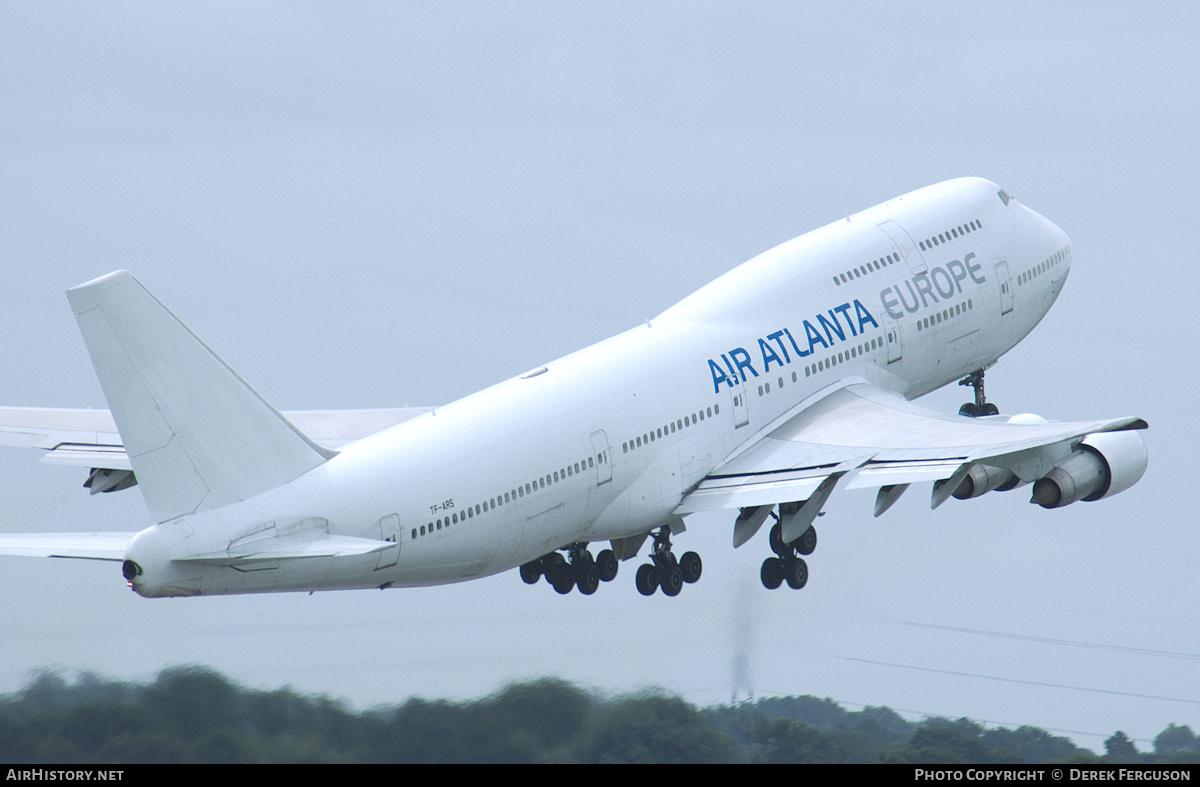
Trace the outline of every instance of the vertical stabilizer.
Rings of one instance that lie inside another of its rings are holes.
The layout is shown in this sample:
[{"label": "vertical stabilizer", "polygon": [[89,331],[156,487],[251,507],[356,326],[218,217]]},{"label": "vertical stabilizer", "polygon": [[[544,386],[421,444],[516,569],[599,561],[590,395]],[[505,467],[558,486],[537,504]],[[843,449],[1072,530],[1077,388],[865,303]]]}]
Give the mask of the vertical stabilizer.
[{"label": "vertical stabilizer", "polygon": [[336,454],[310,441],[126,271],[117,271],[69,290],[67,294],[148,508],[158,522],[236,502],[291,481]]}]

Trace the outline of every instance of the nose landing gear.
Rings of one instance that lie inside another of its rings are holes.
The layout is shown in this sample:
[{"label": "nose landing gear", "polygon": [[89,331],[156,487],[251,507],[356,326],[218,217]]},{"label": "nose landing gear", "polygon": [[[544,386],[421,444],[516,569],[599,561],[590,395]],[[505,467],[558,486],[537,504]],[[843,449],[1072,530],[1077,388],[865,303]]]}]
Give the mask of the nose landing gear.
[{"label": "nose landing gear", "polygon": [[975,392],[975,401],[966,403],[961,406],[959,412],[960,416],[975,417],[991,416],[1000,414],[998,408],[995,404],[986,401],[984,389],[984,369],[980,369],[959,381],[959,385],[973,387]]}]

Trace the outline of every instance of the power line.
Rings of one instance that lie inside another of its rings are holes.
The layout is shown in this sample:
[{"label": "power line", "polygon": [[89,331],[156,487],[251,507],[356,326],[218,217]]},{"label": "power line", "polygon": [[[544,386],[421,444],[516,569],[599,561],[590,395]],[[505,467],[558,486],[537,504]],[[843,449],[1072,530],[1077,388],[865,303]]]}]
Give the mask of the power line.
[{"label": "power line", "polygon": [[1200,700],[1144,694],[1114,690],[1060,684],[962,672],[935,668],[910,665],[843,656],[834,656],[843,660],[927,672],[1026,685],[1056,688],[1086,692],[1174,702],[1200,705]]},{"label": "power line", "polygon": [[1122,653],[1189,660],[1200,660],[1200,654],[1168,651],[1068,640],[975,629],[910,621],[899,621],[901,625],[1009,639]]}]

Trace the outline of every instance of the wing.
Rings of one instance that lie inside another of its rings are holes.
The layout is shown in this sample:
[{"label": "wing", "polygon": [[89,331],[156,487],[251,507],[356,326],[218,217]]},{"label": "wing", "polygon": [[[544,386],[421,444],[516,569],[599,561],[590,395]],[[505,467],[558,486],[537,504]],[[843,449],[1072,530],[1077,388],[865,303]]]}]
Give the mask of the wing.
[{"label": "wing", "polygon": [[[882,513],[908,484],[920,481],[944,481],[934,489],[934,507],[958,489],[973,467],[1009,472],[1014,483],[1038,480],[1073,453],[1085,435],[1146,428],[1146,422],[1136,418],[1070,423],[1048,423],[1035,416],[975,418],[938,414],[864,383],[852,383],[800,405],[793,413],[764,430],[700,482],[683,500],[674,513],[681,515],[715,509],[753,509],[781,504],[813,503],[801,518],[800,536],[836,485],[848,488],[882,487],[876,514]],[[751,536],[758,524],[747,524]]]},{"label": "wing", "polygon": [[[53,464],[93,468],[86,484],[94,493],[125,488],[136,483],[120,436],[109,410],[49,409],[2,407],[0,411],[0,445],[40,449],[45,452],[40,461]],[[302,432],[325,447],[336,448],[379,432],[430,411],[427,407],[388,409],[328,411],[289,411],[282,413]]]}]

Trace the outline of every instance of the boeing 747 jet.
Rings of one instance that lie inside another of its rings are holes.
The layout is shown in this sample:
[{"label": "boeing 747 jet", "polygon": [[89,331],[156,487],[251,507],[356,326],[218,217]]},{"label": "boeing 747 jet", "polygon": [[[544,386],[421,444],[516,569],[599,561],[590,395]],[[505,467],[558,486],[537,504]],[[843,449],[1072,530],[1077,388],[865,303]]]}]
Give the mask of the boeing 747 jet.
[{"label": "boeing 747 jet", "polygon": [[[674,596],[703,572],[697,553],[674,554],[688,514],[728,510],[733,547],[744,547],[769,522],[760,577],[767,588],[804,587],[817,536],[813,523],[831,495],[840,489],[877,488],[875,516],[883,514],[913,483],[932,482],[931,505],[1029,485],[1032,502],[1049,509],[1115,495],[1141,479],[1149,458],[1138,417],[1058,424],[1033,415],[1003,415],[984,395],[984,371],[1036,327],[1062,290],[1072,262],[1072,243],[1058,227],[987,180],[965,177],[910,192],[784,243],[746,262],[638,327],[444,406],[370,411],[279,412],[129,273],[117,270],[67,292],[110,411],[0,408],[0,443],[42,450],[42,461],[84,467],[92,494],[137,488],[145,499],[149,526],[136,533],[0,534],[0,554],[112,560],[136,594],[152,597],[400,587],[459,582],[517,568],[524,581],[587,594],[616,577],[622,562],[645,556],[633,575],[640,593]],[[958,414],[932,412],[911,400],[956,381],[975,389]]]}]

